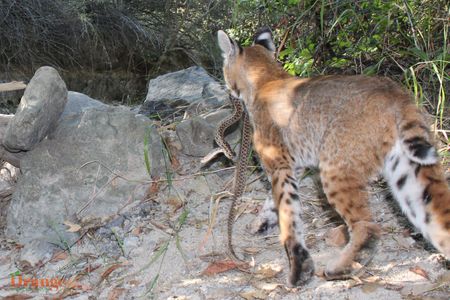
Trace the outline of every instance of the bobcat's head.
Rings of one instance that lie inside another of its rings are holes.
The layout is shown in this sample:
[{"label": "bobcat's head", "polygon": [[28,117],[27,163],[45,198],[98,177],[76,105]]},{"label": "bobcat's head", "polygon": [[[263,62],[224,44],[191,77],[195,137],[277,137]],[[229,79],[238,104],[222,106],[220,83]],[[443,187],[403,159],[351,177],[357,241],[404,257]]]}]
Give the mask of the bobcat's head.
[{"label": "bobcat's head", "polygon": [[227,86],[233,96],[247,101],[251,100],[259,82],[266,79],[276,69],[280,69],[274,58],[275,48],[270,29],[266,27],[259,30],[255,35],[251,46],[243,48],[237,42],[232,39],[222,30],[218,31],[218,41],[222,54],[224,60],[223,67],[224,78]]}]

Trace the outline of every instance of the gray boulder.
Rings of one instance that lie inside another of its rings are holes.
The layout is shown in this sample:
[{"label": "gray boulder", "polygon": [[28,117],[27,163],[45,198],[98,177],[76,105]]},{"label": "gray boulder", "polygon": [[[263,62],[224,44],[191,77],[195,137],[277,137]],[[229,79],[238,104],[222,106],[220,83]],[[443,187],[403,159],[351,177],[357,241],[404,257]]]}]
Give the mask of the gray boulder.
[{"label": "gray boulder", "polygon": [[150,116],[156,114],[158,114],[163,117],[171,114],[175,112],[177,107],[182,106],[198,106],[200,101],[202,108],[209,109],[221,106],[228,97],[226,91],[201,67],[195,66],[187,69],[163,75],[149,81],[148,88],[148,92],[145,101],[141,107],[139,113]]},{"label": "gray boulder", "polygon": [[51,67],[41,67],[36,72],[32,79],[28,84],[15,115],[13,119],[9,122],[3,141],[3,145],[8,149],[14,151],[26,151],[31,149],[39,142],[46,137],[50,130],[55,127],[58,120],[63,111],[67,101],[67,89],[65,84],[55,69]]},{"label": "gray boulder", "polygon": [[95,107],[98,108],[107,108],[108,106],[100,101],[93,99],[86,95],[78,92],[70,91],[68,93],[68,99],[61,117],[64,117],[71,114],[77,114],[82,112],[89,108]]},{"label": "gray boulder", "polygon": [[[31,151],[27,152],[21,163],[22,175],[17,184],[8,212],[6,234],[26,245],[32,241],[40,241],[32,247],[49,247],[49,243],[70,245],[77,238],[77,234],[67,232],[63,222],[67,220],[74,222],[80,219],[105,217],[113,214],[126,205],[130,199],[142,199],[150,177],[147,173],[144,158],[144,138],[148,136],[151,168],[152,175],[157,176],[165,170],[161,138],[149,119],[143,116],[137,116],[126,108],[116,107],[108,107],[108,109],[89,108],[77,115],[72,114],[61,119],[59,125],[40,143]],[[32,253],[43,253],[37,250]]]},{"label": "gray boulder", "polygon": [[[231,109],[222,109],[202,117],[196,117],[182,121],[176,126],[176,132],[182,146],[182,152],[186,155],[198,157],[202,157],[206,155],[214,149],[215,145],[214,139],[216,130],[219,123],[231,113]],[[226,133],[226,140],[232,145],[237,144],[240,136],[238,128],[240,127],[238,122],[236,125],[231,127]]]}]

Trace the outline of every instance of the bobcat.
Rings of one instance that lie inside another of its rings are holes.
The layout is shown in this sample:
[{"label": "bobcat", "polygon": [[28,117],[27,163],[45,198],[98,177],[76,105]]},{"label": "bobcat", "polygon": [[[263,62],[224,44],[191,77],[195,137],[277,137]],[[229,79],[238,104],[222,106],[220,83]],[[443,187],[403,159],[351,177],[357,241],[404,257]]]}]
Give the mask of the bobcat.
[{"label": "bobcat", "polygon": [[367,243],[377,239],[380,234],[379,226],[374,223],[368,207],[368,193],[366,189],[370,179],[381,171],[388,183],[394,196],[409,219],[436,248],[449,258],[450,254],[450,192],[432,142],[432,138],[421,114],[413,102],[410,94],[391,80],[386,78],[361,76],[323,76],[312,78],[298,78],[287,74],[274,58],[275,48],[270,30],[264,27],[255,34],[252,46],[243,48],[222,31],[218,31],[218,40],[224,60],[223,67],[225,81],[230,93],[244,102],[253,128],[253,139],[254,147],[272,183],[273,202],[280,229],[280,238],[287,254],[290,268],[287,285],[297,286],[308,280],[314,274],[314,264],[304,242],[297,182],[297,171],[306,167],[318,167],[324,191],[330,204],[342,217],[348,228],[350,240],[337,259],[329,262],[324,272],[325,277],[331,279],[339,278],[350,271],[352,263]]}]

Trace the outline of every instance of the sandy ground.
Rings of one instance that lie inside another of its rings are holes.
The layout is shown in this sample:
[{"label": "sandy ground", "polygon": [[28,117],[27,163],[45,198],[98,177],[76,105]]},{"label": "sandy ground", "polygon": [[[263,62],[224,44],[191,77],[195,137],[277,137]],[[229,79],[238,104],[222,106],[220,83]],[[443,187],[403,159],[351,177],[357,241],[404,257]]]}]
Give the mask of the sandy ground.
[{"label": "sandy ground", "polygon": [[[226,257],[226,221],[230,201],[224,192],[232,178],[232,169],[194,176],[176,177],[171,187],[164,184],[152,187],[159,193],[154,198],[145,202],[137,201],[124,213],[83,232],[87,224],[79,224],[84,237],[68,251],[56,249],[35,266],[21,259],[21,245],[2,236],[0,244],[0,298],[5,299],[150,299],[394,299],[448,299],[450,295],[450,272],[446,261],[421,239],[414,239],[415,235],[390,200],[385,199],[386,191],[378,184],[373,185],[370,201],[376,221],[382,226],[383,234],[372,261],[351,279],[342,281],[327,281],[317,275],[304,286],[294,289],[286,288],[287,261],[283,250],[278,241],[278,227],[262,235],[251,233],[268,192],[258,173],[253,174],[248,182],[247,192],[239,204],[239,217],[235,225],[234,242],[237,253],[242,256],[245,252],[247,264],[238,265]],[[343,240],[330,238],[338,236],[340,223],[318,192],[313,180],[309,177],[301,182],[303,215],[306,225],[306,240],[318,270],[324,267],[327,261],[334,258],[339,250],[337,246]],[[33,278],[46,279],[55,284],[54,288],[45,287],[45,280],[36,284],[37,288],[19,286],[20,275],[23,280]]]}]

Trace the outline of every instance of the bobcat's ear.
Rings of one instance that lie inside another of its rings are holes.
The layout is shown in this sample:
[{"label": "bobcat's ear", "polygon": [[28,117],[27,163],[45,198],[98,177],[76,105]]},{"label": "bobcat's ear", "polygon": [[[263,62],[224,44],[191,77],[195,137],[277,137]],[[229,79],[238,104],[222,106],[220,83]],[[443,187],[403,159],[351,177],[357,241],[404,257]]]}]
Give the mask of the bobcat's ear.
[{"label": "bobcat's ear", "polygon": [[269,27],[263,27],[258,30],[254,36],[253,45],[257,44],[262,46],[274,53],[276,49],[273,40],[272,33]]},{"label": "bobcat's ear", "polygon": [[218,43],[220,48],[222,52],[222,55],[225,60],[228,60],[233,57],[240,53],[243,49],[223,31],[219,30],[217,36],[218,34]]}]

